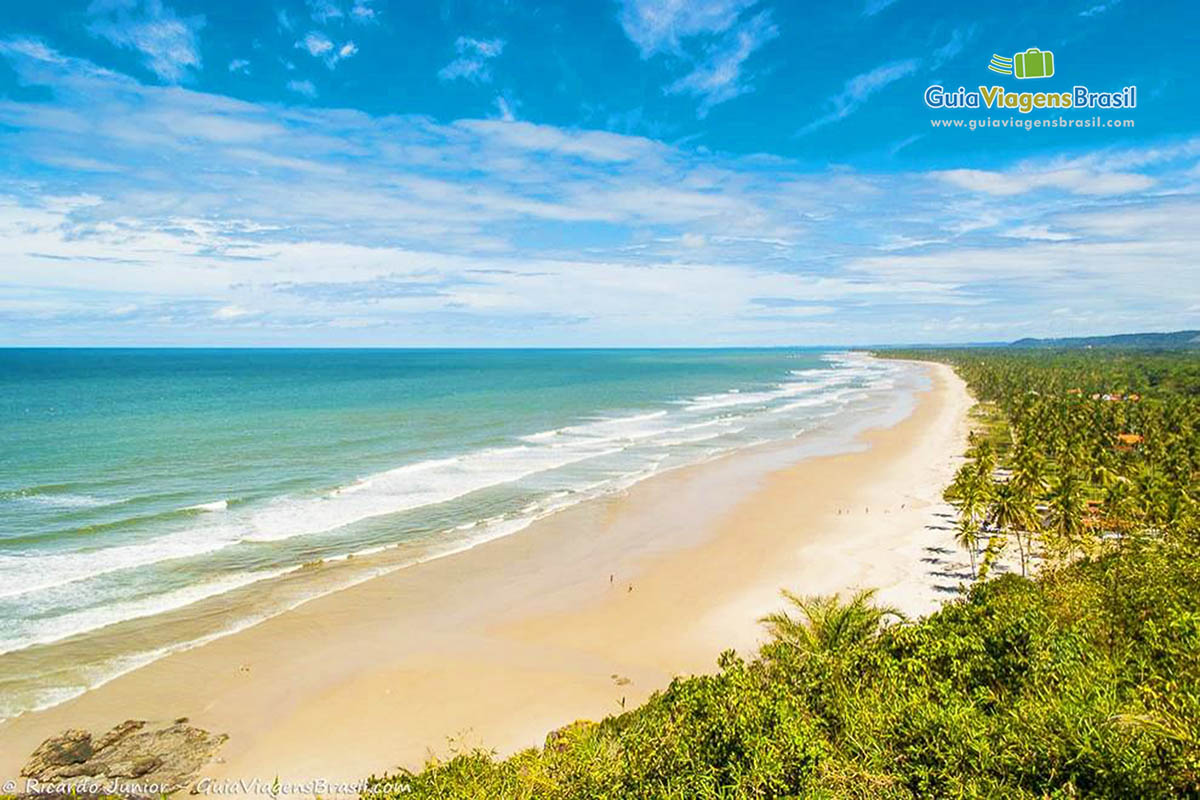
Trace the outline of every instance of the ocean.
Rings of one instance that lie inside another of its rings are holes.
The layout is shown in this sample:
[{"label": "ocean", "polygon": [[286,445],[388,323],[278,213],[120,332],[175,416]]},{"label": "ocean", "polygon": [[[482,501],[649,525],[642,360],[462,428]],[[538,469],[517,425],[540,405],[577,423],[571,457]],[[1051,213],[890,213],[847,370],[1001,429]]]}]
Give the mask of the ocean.
[{"label": "ocean", "polygon": [[321,593],[511,533],[574,503],[623,489],[653,474],[767,442],[796,439],[814,431],[848,429],[866,413],[892,407],[905,366],[848,353],[801,349],[689,350],[330,350],[0,349],[0,719],[57,703],[161,655],[243,628]]}]

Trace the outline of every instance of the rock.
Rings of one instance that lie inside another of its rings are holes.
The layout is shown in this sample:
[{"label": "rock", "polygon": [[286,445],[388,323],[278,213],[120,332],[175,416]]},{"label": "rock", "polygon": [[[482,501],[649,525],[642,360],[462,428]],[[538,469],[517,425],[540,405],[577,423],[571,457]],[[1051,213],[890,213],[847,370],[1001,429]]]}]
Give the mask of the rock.
[{"label": "rock", "polygon": [[106,774],[107,768],[103,762],[97,762],[93,761],[74,764],[66,765],[57,769],[53,774],[56,779],[63,779],[100,774]]},{"label": "rock", "polygon": [[160,767],[163,763],[161,758],[157,756],[142,756],[123,762],[115,762],[108,767],[107,774],[114,777],[135,778],[140,778]]},{"label": "rock", "polygon": [[179,721],[162,729],[147,730],[145,720],[127,720],[111,729],[94,743],[90,732],[74,729],[48,739],[39,746],[21,772],[22,776],[35,779],[43,783],[63,783],[71,785],[93,781],[137,781],[139,785],[161,787],[145,793],[155,795],[176,790],[187,785],[227,739],[225,734],[216,735]]},{"label": "rock", "polygon": [[141,729],[145,726],[146,722],[142,720],[127,720],[113,728],[104,735],[96,746],[97,751],[106,749],[121,739],[133,732]]},{"label": "rock", "polygon": [[46,740],[35,750],[25,768],[22,772],[22,776],[31,777],[35,774],[55,771],[69,765],[86,762],[94,754],[90,732],[78,729],[71,729],[58,736]]}]

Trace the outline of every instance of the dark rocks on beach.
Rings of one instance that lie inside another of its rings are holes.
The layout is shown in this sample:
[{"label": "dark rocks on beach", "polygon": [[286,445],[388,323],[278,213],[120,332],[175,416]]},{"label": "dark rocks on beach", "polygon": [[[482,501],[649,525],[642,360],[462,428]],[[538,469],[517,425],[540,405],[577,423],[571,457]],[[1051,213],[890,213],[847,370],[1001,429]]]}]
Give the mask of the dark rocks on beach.
[{"label": "dark rocks on beach", "polygon": [[156,730],[146,730],[146,721],[128,720],[116,726],[96,740],[85,730],[73,729],[46,740],[36,749],[21,772],[22,777],[34,779],[41,784],[60,784],[66,787],[93,784],[116,783],[158,788],[149,794],[174,791],[187,786],[228,737],[224,734],[213,734],[185,723],[187,719],[181,718],[173,724]]},{"label": "dark rocks on beach", "polygon": [[35,774],[32,770],[41,773],[47,773],[52,770],[60,771],[88,761],[94,753],[91,740],[91,735],[87,730],[71,729],[42,743],[33,754],[21,775],[30,776]]}]

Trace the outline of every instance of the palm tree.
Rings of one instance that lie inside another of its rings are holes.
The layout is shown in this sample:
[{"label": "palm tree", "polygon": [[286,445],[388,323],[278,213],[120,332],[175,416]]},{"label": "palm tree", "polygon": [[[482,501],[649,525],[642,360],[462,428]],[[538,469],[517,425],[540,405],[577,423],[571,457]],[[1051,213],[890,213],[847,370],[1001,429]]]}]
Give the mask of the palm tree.
[{"label": "palm tree", "polygon": [[997,461],[995,451],[990,441],[984,440],[976,449],[975,459],[974,464],[976,475],[980,480],[991,480],[992,474],[995,469]]},{"label": "palm tree", "polygon": [[1090,471],[1089,477],[1091,484],[1103,490],[1110,488],[1121,476],[1104,460],[1094,458]]},{"label": "palm tree", "polygon": [[1049,496],[1050,519],[1053,530],[1060,536],[1068,553],[1083,545],[1087,506],[1082,484],[1073,473],[1068,472],[1061,477]]},{"label": "palm tree", "polygon": [[988,501],[988,489],[990,482],[986,483],[977,479],[969,480],[958,492],[957,497],[959,514],[974,523],[985,516],[985,511]]},{"label": "palm tree", "polygon": [[1045,462],[1035,451],[1023,446],[1017,453],[1014,459],[1012,475],[1011,479],[1014,485],[1033,497],[1035,503],[1046,490],[1048,485],[1045,475]]},{"label": "palm tree", "polygon": [[965,514],[961,514],[958,521],[957,534],[955,540],[957,544],[967,550],[970,560],[972,580],[976,577],[976,554],[978,527],[973,518]]},{"label": "palm tree", "polygon": [[787,611],[776,612],[761,619],[776,642],[791,646],[804,653],[835,652],[856,646],[876,636],[884,626],[887,617],[905,618],[895,607],[875,605],[871,602],[875,594],[875,589],[858,591],[848,603],[842,604],[839,594],[801,597],[783,589],[781,593],[799,613],[795,615]]},{"label": "palm tree", "polygon": [[1007,539],[1002,533],[994,532],[988,536],[988,541],[984,548],[981,561],[979,565],[977,579],[981,580],[986,578],[995,562],[1000,556],[1007,545]]},{"label": "palm tree", "polygon": [[992,501],[990,517],[994,525],[1001,530],[1012,532],[1017,540],[1021,558],[1022,576],[1027,574],[1027,550],[1023,535],[1032,524],[1034,512],[1027,495],[1010,482],[997,483]]},{"label": "palm tree", "polygon": [[1139,517],[1138,499],[1132,488],[1134,484],[1127,478],[1121,475],[1109,485],[1105,491],[1104,500],[1107,522],[1123,540],[1126,532],[1134,527]]}]

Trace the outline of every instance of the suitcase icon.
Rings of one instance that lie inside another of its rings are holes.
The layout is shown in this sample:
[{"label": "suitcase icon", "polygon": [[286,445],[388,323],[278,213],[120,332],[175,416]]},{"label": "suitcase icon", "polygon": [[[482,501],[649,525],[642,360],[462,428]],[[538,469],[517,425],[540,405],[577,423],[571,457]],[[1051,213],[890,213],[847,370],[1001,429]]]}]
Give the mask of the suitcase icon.
[{"label": "suitcase icon", "polygon": [[1030,48],[1023,53],[1015,53],[1014,58],[1014,76],[1020,79],[1041,78],[1054,76],[1054,59],[1052,51],[1042,51],[1036,48]]}]

